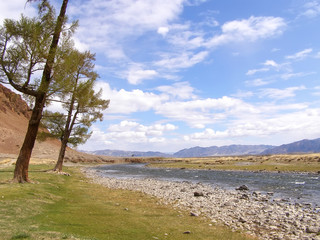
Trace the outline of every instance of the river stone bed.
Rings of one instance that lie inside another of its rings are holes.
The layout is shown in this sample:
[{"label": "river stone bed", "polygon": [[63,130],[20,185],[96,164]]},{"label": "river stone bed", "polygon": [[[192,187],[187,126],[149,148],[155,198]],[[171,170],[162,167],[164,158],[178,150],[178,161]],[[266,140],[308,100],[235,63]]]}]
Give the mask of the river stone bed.
[{"label": "river stone bed", "polygon": [[225,190],[220,188],[198,183],[165,181],[152,179],[120,179],[104,177],[100,175],[93,169],[83,169],[83,172],[94,182],[112,189],[123,189],[143,192],[143,193],[157,197],[162,204],[169,204],[179,209],[190,211],[190,216],[201,216],[209,218],[214,223],[222,223],[235,231],[239,230],[256,236],[262,239],[309,239],[320,240],[320,213],[319,209],[314,209],[311,205],[293,204],[286,202],[282,199],[271,199],[272,193],[266,194],[262,194],[258,192],[251,192],[248,190]]}]

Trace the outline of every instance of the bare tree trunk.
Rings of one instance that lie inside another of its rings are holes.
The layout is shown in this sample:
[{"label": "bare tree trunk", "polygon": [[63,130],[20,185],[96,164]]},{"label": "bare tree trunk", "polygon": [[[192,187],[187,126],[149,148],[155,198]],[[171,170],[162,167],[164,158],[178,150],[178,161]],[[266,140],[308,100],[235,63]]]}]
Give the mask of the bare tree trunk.
[{"label": "bare tree trunk", "polygon": [[28,171],[29,163],[31,155],[35,142],[38,131],[39,126],[42,115],[42,111],[44,107],[45,99],[45,94],[43,94],[38,97],[37,97],[35,101],[35,105],[32,112],[31,118],[30,118],[26,135],[18,157],[17,159],[15,168],[13,181],[21,183],[26,182],[30,182],[28,175]]},{"label": "bare tree trunk", "polygon": [[30,159],[35,142],[44,106],[46,99],[46,93],[49,87],[51,79],[51,74],[55,58],[57,48],[67,8],[68,0],[63,0],[62,4],[55,28],[51,45],[49,50],[49,54],[45,66],[39,89],[40,89],[39,93],[36,95],[35,106],[33,110],[31,118],[29,122],[27,133],[25,137],[24,142],[20,150],[20,152],[16,162],[16,166],[14,172],[14,176],[13,181],[16,181],[20,183],[26,182],[30,182],[28,175],[28,170]]}]

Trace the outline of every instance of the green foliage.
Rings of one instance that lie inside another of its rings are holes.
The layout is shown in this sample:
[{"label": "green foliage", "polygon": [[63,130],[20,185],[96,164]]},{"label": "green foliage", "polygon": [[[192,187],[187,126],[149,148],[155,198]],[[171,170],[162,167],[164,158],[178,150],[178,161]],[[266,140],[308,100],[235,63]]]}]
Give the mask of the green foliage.
[{"label": "green foliage", "polygon": [[107,108],[109,104],[109,100],[101,99],[101,91],[95,93],[94,84],[98,76],[98,75],[94,70],[94,64],[95,56],[88,51],[83,53],[71,48],[68,48],[56,68],[54,75],[54,80],[53,88],[60,90],[54,93],[61,99],[62,105],[66,112],[65,116],[64,114],[46,112],[42,121],[43,126],[49,130],[49,133],[43,132],[38,136],[39,140],[49,136],[60,139],[61,141],[65,139],[68,143],[74,146],[85,143],[87,139],[91,136],[89,129],[93,122],[99,120],[101,121],[103,116],[102,111]]},{"label": "green foliage", "polygon": [[[48,1],[40,1],[38,9],[39,13],[37,17],[30,18],[22,15],[19,20],[5,19],[0,29],[0,82],[9,83],[17,90],[29,96],[36,96],[38,92],[44,91],[46,92],[50,90],[41,86],[41,79],[38,77],[43,71],[49,55],[49,52],[56,24],[56,14],[54,8],[50,5]],[[62,57],[64,50],[70,46],[71,42],[71,36],[74,32],[77,26],[77,22],[72,23],[70,28],[66,28],[66,23],[67,19],[64,18],[62,40],[58,47],[56,57],[56,63],[59,64],[58,60]],[[53,92],[53,88],[49,91]]]},{"label": "green foliage", "polygon": [[64,127],[66,120],[64,114],[57,112],[54,113],[49,111],[45,111],[42,118],[41,123],[41,127],[45,128],[49,130],[49,132],[45,131],[40,131],[37,136],[37,140],[42,141],[46,140],[48,138],[56,138],[62,140],[62,138],[64,131]]}]

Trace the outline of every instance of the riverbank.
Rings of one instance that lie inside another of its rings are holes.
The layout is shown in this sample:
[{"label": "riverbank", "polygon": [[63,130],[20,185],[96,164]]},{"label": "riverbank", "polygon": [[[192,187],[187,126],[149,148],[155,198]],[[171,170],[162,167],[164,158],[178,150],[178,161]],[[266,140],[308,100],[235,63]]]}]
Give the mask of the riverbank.
[{"label": "riverbank", "polygon": [[95,182],[112,189],[123,189],[137,191],[159,198],[163,205],[171,205],[178,209],[188,210],[192,216],[202,216],[208,218],[214,223],[221,223],[236,231],[240,230],[264,239],[320,239],[320,212],[308,205],[294,204],[285,203],[282,199],[274,200],[268,195],[263,195],[259,192],[241,191],[229,191],[219,188],[212,188],[211,186],[186,182],[176,182],[162,181],[151,179],[125,179],[105,178],[100,175],[94,169],[84,169],[85,174]]},{"label": "riverbank", "polygon": [[109,189],[98,184],[94,184],[81,173],[79,165],[65,166],[63,170],[71,175],[69,176],[47,172],[48,169],[52,169],[54,165],[36,165],[30,164],[29,174],[32,184],[19,184],[10,182],[13,176],[13,166],[0,168],[0,240],[7,240],[21,239],[30,240],[59,240],[63,239],[72,240],[127,240],[131,239],[148,240],[152,239],[169,240],[246,240],[253,239],[243,234],[233,232],[226,227],[212,226],[209,220],[199,218],[195,219],[191,217],[184,211],[178,211],[169,206],[159,204],[157,199],[139,192],[123,190]]},{"label": "riverbank", "polygon": [[[320,172],[320,153],[312,153],[308,154],[290,154],[268,155],[237,156],[218,156],[195,158],[167,158],[156,160],[141,159],[140,161],[148,163],[153,167],[182,168],[216,170],[229,170],[252,171],[259,171],[304,172]],[[139,162],[140,159],[133,159],[132,162]]]}]

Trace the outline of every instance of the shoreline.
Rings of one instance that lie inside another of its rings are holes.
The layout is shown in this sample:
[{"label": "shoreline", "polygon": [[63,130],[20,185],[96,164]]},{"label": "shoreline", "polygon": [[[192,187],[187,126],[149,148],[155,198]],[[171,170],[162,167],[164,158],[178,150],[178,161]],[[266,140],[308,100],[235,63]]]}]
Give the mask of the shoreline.
[{"label": "shoreline", "polygon": [[262,239],[320,239],[320,211],[316,211],[310,206],[305,206],[301,204],[292,204],[277,200],[272,200],[268,194],[262,194],[258,192],[244,191],[228,190],[199,183],[164,181],[151,179],[120,179],[103,177],[95,169],[85,168],[81,171],[95,183],[100,184],[111,189],[122,189],[134,191],[139,191],[158,198],[160,203],[166,205],[170,205],[175,208],[189,211],[191,216],[209,218],[214,224],[223,224],[229,227],[234,231],[241,231],[258,237]]},{"label": "shoreline", "polygon": [[[143,163],[146,164],[146,167],[154,168],[171,169],[181,169],[196,170],[211,171],[215,171],[228,172],[226,171],[233,172],[243,172],[262,173],[288,173],[307,174],[315,174],[320,176],[320,171],[307,171],[287,170],[269,170],[263,169],[259,170],[239,169],[231,169],[233,168],[228,169],[210,168],[196,168],[180,167],[176,167],[158,166],[159,165],[153,166],[153,163]],[[122,164],[126,164],[124,163],[119,163]]]}]

